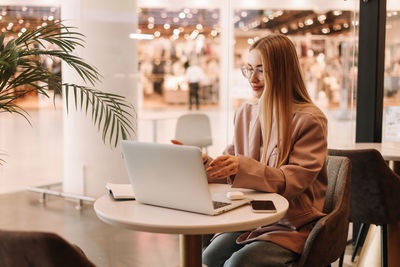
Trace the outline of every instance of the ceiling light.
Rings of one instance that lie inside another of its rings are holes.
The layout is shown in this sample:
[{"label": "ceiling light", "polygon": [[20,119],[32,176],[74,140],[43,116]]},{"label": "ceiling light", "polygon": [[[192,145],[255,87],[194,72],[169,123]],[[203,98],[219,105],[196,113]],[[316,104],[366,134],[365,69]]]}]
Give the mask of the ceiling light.
[{"label": "ceiling light", "polygon": [[217,36],[218,33],[215,29],[211,31],[211,34],[213,37]]},{"label": "ceiling light", "polygon": [[318,15],[318,20],[321,24],[324,23],[324,22],[326,19],[327,18],[326,15],[320,15],[319,17]]},{"label": "ceiling light", "polygon": [[268,23],[269,20],[268,17],[263,17],[263,19],[262,19],[264,23]]},{"label": "ceiling light", "polygon": [[25,6],[23,6],[21,10],[24,12],[27,11],[28,8]]},{"label": "ceiling light", "polygon": [[285,34],[288,33],[288,28],[284,27],[280,29],[281,33]]},{"label": "ceiling light", "polygon": [[349,26],[349,24],[348,23],[344,23],[343,26],[344,28],[348,28]]},{"label": "ceiling light", "polygon": [[330,29],[328,28],[323,28],[322,31],[323,34],[326,34],[330,32]]},{"label": "ceiling light", "polygon": [[194,9],[192,10],[193,14],[197,14],[198,12],[198,10],[196,9]]},{"label": "ceiling light", "polygon": [[246,11],[242,11],[241,13],[241,17],[247,17],[247,15],[248,15]]},{"label": "ceiling light", "polygon": [[24,20],[23,19],[19,19],[18,22],[19,24],[23,24]]},{"label": "ceiling light", "polygon": [[186,17],[189,19],[190,19],[194,16],[190,13],[189,14],[188,13]]},{"label": "ceiling light", "polygon": [[173,32],[174,35],[179,35],[180,34],[180,30],[178,29],[174,29]]},{"label": "ceiling light", "polygon": [[161,13],[161,17],[165,19],[166,17],[167,19],[167,14],[168,13],[165,12]]},{"label": "ceiling light", "polygon": [[333,15],[338,16],[342,14],[342,11],[338,10],[334,10],[336,11],[333,11]]},{"label": "ceiling light", "polygon": [[153,23],[154,23],[155,19],[154,21],[154,17],[148,17],[148,22]]},{"label": "ceiling light", "polygon": [[150,34],[142,34],[134,33],[130,33],[129,36],[130,39],[146,40],[150,40],[154,39],[154,35]]},{"label": "ceiling light", "polygon": [[213,19],[218,19],[219,15],[217,13],[213,13],[212,16]]},{"label": "ceiling light", "polygon": [[203,26],[201,24],[197,24],[196,27],[197,31],[198,29],[199,31],[203,29]]},{"label": "ceiling light", "polygon": [[50,10],[51,12],[55,12],[56,10],[55,6],[54,8],[53,6]]},{"label": "ceiling light", "polygon": [[248,42],[249,46],[250,45],[254,44],[254,40],[251,38],[249,38],[247,42]]},{"label": "ceiling light", "polygon": [[302,28],[304,27],[304,23],[303,22],[299,22],[298,25],[301,29]]},{"label": "ceiling light", "polygon": [[154,24],[150,23],[147,25],[148,30],[149,29],[153,29],[154,28]]},{"label": "ceiling light", "polygon": [[180,19],[184,19],[186,16],[186,15],[184,12],[180,12],[178,16],[179,16]]},{"label": "ceiling light", "polygon": [[163,27],[165,27],[163,28],[167,30],[170,29],[170,24],[166,23],[166,25],[165,23]]},{"label": "ceiling light", "polygon": [[54,16],[51,16],[51,14],[48,18],[49,21],[53,21],[54,20]]},{"label": "ceiling light", "polygon": [[341,30],[342,28],[340,24],[335,24],[333,27],[334,30],[337,31]]},{"label": "ceiling light", "polygon": [[311,19],[312,18],[308,19],[305,21],[305,25],[309,26],[313,24],[315,22]]},{"label": "ceiling light", "polygon": [[154,32],[154,36],[158,38],[159,36],[160,38],[161,33],[159,31],[155,31],[157,32]]},{"label": "ceiling light", "polygon": [[178,23],[179,22],[179,18],[178,17],[174,17],[173,20],[174,23]]},{"label": "ceiling light", "polygon": [[186,14],[190,13],[190,9],[186,8],[182,11]]}]

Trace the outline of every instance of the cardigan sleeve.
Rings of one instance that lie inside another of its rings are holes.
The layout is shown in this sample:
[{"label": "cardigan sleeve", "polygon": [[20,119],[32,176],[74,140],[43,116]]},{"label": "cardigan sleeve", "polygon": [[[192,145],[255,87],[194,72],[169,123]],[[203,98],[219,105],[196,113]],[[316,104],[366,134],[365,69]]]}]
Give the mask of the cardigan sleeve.
[{"label": "cardigan sleeve", "polygon": [[239,155],[239,170],[233,181],[232,187],[256,189],[262,191],[279,193],[289,200],[299,195],[317,178],[326,161],[327,149],[326,118],[312,114],[307,114],[300,117],[295,126],[292,137],[294,141],[292,148],[289,154],[287,164],[278,168],[272,167],[246,156]]}]

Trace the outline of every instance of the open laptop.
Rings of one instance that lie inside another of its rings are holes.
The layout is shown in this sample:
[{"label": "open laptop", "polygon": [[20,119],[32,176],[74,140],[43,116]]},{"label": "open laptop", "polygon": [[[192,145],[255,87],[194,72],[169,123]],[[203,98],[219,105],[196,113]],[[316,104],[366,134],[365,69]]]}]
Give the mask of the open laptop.
[{"label": "open laptop", "polygon": [[128,175],[132,185],[136,200],[143,203],[170,208],[212,215],[216,215],[250,202],[250,199],[236,200],[230,201],[224,194],[214,195],[212,196],[209,190],[205,169],[202,161],[200,148],[188,146],[148,143],[122,140],[121,147],[123,152]]}]

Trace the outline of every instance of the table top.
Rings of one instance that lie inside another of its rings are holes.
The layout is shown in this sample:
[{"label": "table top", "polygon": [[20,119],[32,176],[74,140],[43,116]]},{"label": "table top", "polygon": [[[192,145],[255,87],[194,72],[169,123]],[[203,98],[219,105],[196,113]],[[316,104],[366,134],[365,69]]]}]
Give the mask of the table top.
[{"label": "table top", "polygon": [[219,193],[234,190],[242,191],[248,197],[254,199],[272,200],[277,208],[277,213],[256,213],[252,212],[250,205],[245,205],[222,214],[213,216],[153,206],[140,203],[136,201],[115,201],[107,195],[104,195],[95,201],[94,208],[97,216],[103,221],[109,224],[133,230],[148,232],[176,234],[208,234],[212,233],[237,231],[253,229],[259,226],[266,225],[276,222],[284,216],[288,208],[288,201],[283,197],[274,193],[265,193],[247,189],[232,189],[230,185],[218,184],[210,184],[210,191]]},{"label": "table top", "polygon": [[384,159],[387,160],[400,161],[400,143],[390,142],[384,142],[382,143],[358,143],[339,145],[330,146],[328,145],[329,148],[336,149],[343,149],[347,150],[358,149],[375,149],[379,151]]}]

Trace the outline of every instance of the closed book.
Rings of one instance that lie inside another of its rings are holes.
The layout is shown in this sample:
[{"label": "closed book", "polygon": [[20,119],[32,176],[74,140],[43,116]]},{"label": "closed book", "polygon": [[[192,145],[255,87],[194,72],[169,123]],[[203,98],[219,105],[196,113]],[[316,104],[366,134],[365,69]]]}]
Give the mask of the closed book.
[{"label": "closed book", "polygon": [[134,200],[135,198],[133,191],[132,185],[130,184],[121,184],[107,183],[106,186],[106,188],[110,195],[116,200]]}]

